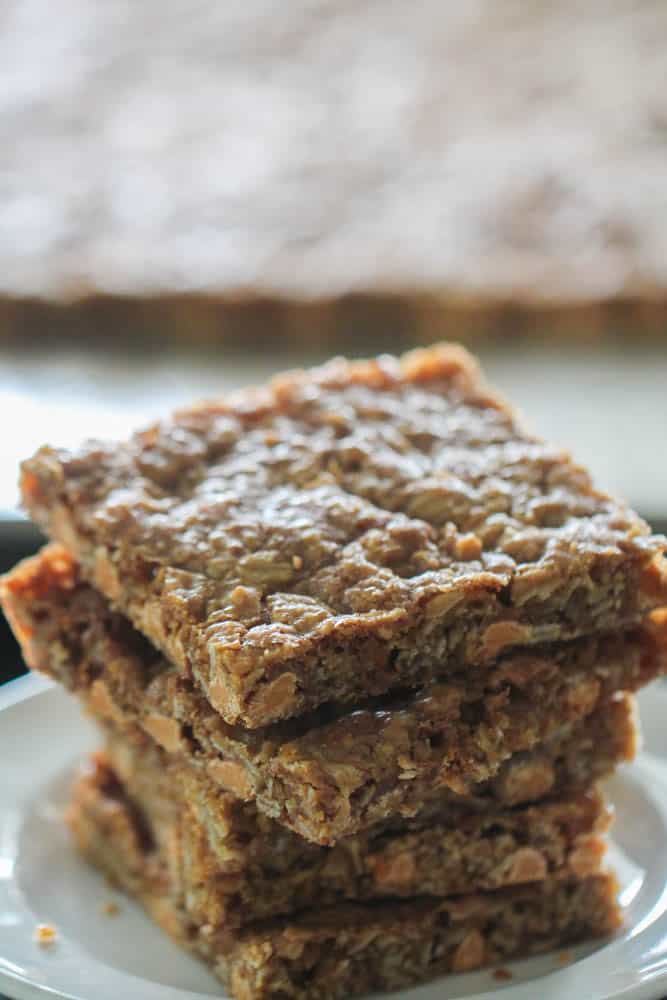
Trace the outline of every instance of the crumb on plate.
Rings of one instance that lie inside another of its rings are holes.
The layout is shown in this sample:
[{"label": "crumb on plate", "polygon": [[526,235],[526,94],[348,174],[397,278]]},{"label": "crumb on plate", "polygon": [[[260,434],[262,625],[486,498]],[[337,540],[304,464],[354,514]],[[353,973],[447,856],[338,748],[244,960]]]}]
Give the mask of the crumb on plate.
[{"label": "crumb on plate", "polygon": [[493,971],[493,978],[499,981],[504,981],[511,980],[513,977],[511,971],[505,968],[499,968]]},{"label": "crumb on plate", "polygon": [[48,946],[54,944],[57,939],[57,930],[53,925],[40,923],[36,927],[34,935],[34,938],[37,943],[42,946]]}]

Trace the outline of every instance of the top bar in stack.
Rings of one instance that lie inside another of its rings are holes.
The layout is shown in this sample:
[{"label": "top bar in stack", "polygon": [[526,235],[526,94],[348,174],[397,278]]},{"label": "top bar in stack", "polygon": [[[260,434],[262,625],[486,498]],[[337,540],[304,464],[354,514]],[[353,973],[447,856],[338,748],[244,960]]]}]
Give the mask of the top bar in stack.
[{"label": "top bar in stack", "polygon": [[666,539],[650,535],[647,525],[622,504],[593,489],[588,474],[561,452],[522,431],[508,405],[487,390],[473,360],[460,348],[445,346],[367,362],[335,361],[319,369],[280,376],[263,389],[248,390],[185,410],[118,445],[91,443],[74,453],[44,447],[22,467],[23,500],[36,521],[75,555],[88,579],[183,671],[194,676],[212,705],[228,723],[254,728],[305,712],[327,701],[350,703],[395,689],[415,687],[473,665],[490,663],[507,648],[554,642],[630,625],[667,600]]}]

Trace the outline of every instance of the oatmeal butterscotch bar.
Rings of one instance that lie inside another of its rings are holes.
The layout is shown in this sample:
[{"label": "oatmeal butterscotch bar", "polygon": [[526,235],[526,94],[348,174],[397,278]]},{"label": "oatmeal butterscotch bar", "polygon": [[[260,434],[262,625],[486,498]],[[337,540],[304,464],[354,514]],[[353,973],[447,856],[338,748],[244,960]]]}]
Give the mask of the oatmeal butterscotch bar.
[{"label": "oatmeal butterscotch bar", "polygon": [[485,670],[469,671],[420,691],[377,700],[347,715],[331,707],[257,731],[228,726],[186,675],[171,666],[119,615],[112,612],[98,593],[78,578],[76,563],[57,546],[18,566],[2,583],[2,600],[30,665],[52,675],[76,691],[95,715],[122,725],[139,724],[168,751],[190,757],[222,788],[256,803],[259,809],[315,843],[330,844],[393,814],[418,811],[425,797],[438,788],[470,795],[478,784],[494,777],[505,760],[557,734],[565,726],[586,718],[618,690],[633,691],[666,668],[665,626],[654,622],[619,634],[598,636],[508,653]]},{"label": "oatmeal butterscotch bar", "polygon": [[82,854],[144,905],[156,921],[179,941],[206,959],[237,1000],[258,1000],[263,997],[331,998],[406,985],[449,971],[460,972],[612,932],[620,923],[615,881],[610,875],[598,874],[579,879],[555,878],[496,891],[442,899],[425,897],[409,900],[322,906],[293,916],[260,921],[241,928],[213,926],[188,909],[188,884],[179,861],[178,841],[163,846],[153,840],[115,782],[105,786],[87,775],[76,784],[68,819]]},{"label": "oatmeal butterscotch bar", "polygon": [[538,884],[467,897],[395,903],[372,908],[351,904],[306,915],[290,924],[271,924],[250,929],[237,940],[205,941],[198,949],[213,966],[213,970],[240,1000],[274,996],[301,998],[337,998],[406,986],[449,972],[464,972],[611,934],[623,922],[617,901],[617,883],[612,875],[605,874],[574,882],[550,880]]},{"label": "oatmeal butterscotch bar", "polygon": [[212,705],[227,722],[253,728],[309,711],[329,701],[352,703],[488,663],[508,648],[567,641],[592,632],[624,629],[667,600],[664,538],[651,535],[646,524],[624,505],[593,488],[588,474],[563,453],[523,431],[510,408],[486,387],[473,360],[459,347],[444,346],[368,362],[335,361],[314,371],[285,374],[265,387],[189,408],[119,444],[89,443],[73,453],[45,447],[23,465],[21,494],[35,521],[77,557],[87,578],[183,672],[194,677]]},{"label": "oatmeal butterscotch bar", "polygon": [[521,807],[475,808],[474,804],[453,799],[433,802],[414,818],[387,822],[369,832],[341,840],[332,849],[309,844],[259,813],[254,806],[221,792],[199,771],[164,754],[144,736],[112,733],[106,743],[106,753],[96,755],[88,781],[93,787],[117,789],[157,845],[177,854],[186,887],[187,910],[206,924],[229,927],[272,916],[345,901],[428,895],[444,896],[493,889],[554,876],[583,877],[597,872],[606,847],[602,836],[609,826],[610,816],[598,792],[588,791],[557,800]]}]

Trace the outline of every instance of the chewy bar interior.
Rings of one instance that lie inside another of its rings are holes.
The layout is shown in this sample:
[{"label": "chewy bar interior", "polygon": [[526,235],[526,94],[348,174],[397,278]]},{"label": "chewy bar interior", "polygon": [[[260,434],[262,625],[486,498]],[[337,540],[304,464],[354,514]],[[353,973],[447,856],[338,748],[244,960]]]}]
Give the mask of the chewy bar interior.
[{"label": "chewy bar interior", "polygon": [[[332,998],[407,985],[447,971],[464,972],[488,964],[557,947],[585,938],[610,934],[620,923],[614,878],[602,873],[572,879],[553,877],[492,892],[437,899],[423,896],[405,901],[389,900],[372,904],[346,903],[302,911],[292,917],[259,921],[240,928],[212,925],[192,898],[188,867],[181,864],[179,838],[168,838],[162,843],[148,835],[117,781],[100,767],[78,779],[67,818],[83,853],[121,887],[137,898],[169,934],[206,959],[233,995],[242,1000],[265,997]],[[206,880],[210,892],[215,892],[215,880],[211,874]]]},{"label": "chewy bar interior", "polygon": [[266,386],[189,408],[119,444],[89,443],[73,453],[46,447],[24,464],[21,485],[25,506],[37,522],[77,558],[87,579],[185,674],[193,677],[214,709],[230,724],[256,728],[310,711],[325,702],[354,704],[384,693],[416,686],[492,662],[506,649],[567,641],[593,633],[622,630],[667,601],[665,539],[651,535],[646,524],[624,505],[593,488],[588,474],[566,455],[523,431],[510,408],[486,387],[473,360],[459,347],[444,346],[366,362],[335,361],[319,369],[280,376]]},{"label": "chewy bar interior", "polygon": [[166,755],[145,737],[132,739],[115,732],[106,741],[106,754],[97,756],[89,780],[100,788],[116,788],[116,797],[125,799],[155,843],[166,849],[177,842],[189,904],[203,922],[215,926],[237,926],[255,920],[349,900],[407,898],[418,895],[444,896],[492,889],[552,877],[583,877],[598,872],[605,849],[604,835],[611,819],[599,793],[592,791],[524,807],[476,810],[450,800],[436,803],[415,818],[381,826],[365,834],[343,839],[330,849],[309,844],[262,815],[254,807],[218,790],[202,773]]},{"label": "chewy bar interior", "polygon": [[417,812],[426,798],[438,789],[471,795],[479,784],[494,778],[505,761],[557,735],[563,727],[583,720],[618,691],[633,691],[665,669],[667,656],[664,626],[652,622],[620,634],[603,635],[507,653],[486,670],[469,671],[400,698],[393,697],[332,719],[322,712],[253,732],[226,724],[190,680],[157,655],[123,617],[111,612],[103,598],[79,578],[76,565],[63,549],[53,546],[17,567],[3,582],[3,601],[30,663],[76,691],[95,715],[121,725],[138,724],[169,752],[191,757],[219,787],[241,798],[254,800],[259,809],[314,843],[331,844],[390,816]]},{"label": "chewy bar interior", "polygon": [[[636,711],[633,696],[624,694],[602,702],[593,713],[581,722],[562,726],[556,735],[531,751],[516,753],[502,765],[494,778],[477,784],[470,793],[459,794],[447,789],[433,788],[413,808],[405,808],[370,825],[364,832],[338,839],[335,846],[360,842],[381,832],[413,829],[437,821],[448,823],[466,816],[485,814],[545,800],[554,802],[584,793],[598,781],[609,775],[618,764],[634,759],[637,743]],[[243,800],[223,789],[199,766],[196,758],[169,754],[167,759],[187,785],[189,795],[210,827],[215,827],[218,818],[212,803],[235,802],[245,815],[257,815],[262,824],[276,822],[256,807],[256,802]],[[115,747],[125,744],[129,753],[132,745],[147,740],[153,744],[152,737],[138,727],[121,724],[106,717],[95,716],[102,730]],[[330,846],[308,841],[279,824],[283,836],[295,837],[301,852],[331,850]],[[209,789],[210,795],[204,797],[204,789]]]}]

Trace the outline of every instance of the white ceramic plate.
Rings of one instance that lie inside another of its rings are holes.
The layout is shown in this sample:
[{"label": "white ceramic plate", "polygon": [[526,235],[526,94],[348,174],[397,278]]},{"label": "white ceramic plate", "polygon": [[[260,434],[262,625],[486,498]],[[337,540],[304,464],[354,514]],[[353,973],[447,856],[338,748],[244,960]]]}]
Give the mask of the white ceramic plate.
[{"label": "white ceramic plate", "polygon": [[[103,879],[76,858],[61,819],[69,778],[79,756],[95,744],[95,733],[81,717],[75,701],[38,678],[17,680],[0,691],[0,991],[17,1000],[68,998],[72,1000],[198,1000],[223,993],[221,987],[204,968],[165,938],[133,903],[110,890]],[[574,949],[571,963],[563,967],[554,955],[511,964],[512,980],[497,983],[490,972],[448,977],[402,993],[400,1000],[453,1000],[459,998],[522,1000],[582,1000],[656,1000],[667,993],[667,762],[644,753],[637,763],[621,771],[608,786],[617,811],[616,840],[611,860],[620,876],[626,919],[625,930],[605,944]],[[44,949],[32,937],[37,923],[55,924],[58,932],[57,944]],[[666,699],[661,690],[647,704],[656,733],[660,733]],[[121,909],[116,917],[103,913],[104,905],[113,898]]]}]

